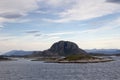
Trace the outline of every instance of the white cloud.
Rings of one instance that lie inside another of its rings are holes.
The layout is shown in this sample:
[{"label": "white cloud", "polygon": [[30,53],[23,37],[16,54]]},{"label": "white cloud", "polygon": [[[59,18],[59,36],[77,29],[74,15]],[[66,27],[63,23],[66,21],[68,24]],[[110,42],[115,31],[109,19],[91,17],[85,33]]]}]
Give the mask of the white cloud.
[{"label": "white cloud", "polygon": [[74,7],[72,4],[72,8],[70,8],[58,14],[60,18],[55,20],[47,19],[45,20],[52,22],[66,22],[80,20],[86,20],[98,17],[101,17],[106,15],[115,13],[120,12],[119,9],[120,9],[120,5],[118,4],[108,2],[105,0],[90,0],[92,1],[86,0],[76,0],[76,4],[74,4]]},{"label": "white cloud", "polygon": [[[38,9],[37,1],[35,0],[0,0],[0,24],[3,24],[7,22],[15,22],[19,21],[19,17],[20,18],[27,15],[28,13],[34,10]],[[24,22],[27,20],[22,20],[21,18],[20,22]]]},{"label": "white cloud", "polygon": [[37,0],[18,0],[20,1],[14,0],[1,0],[0,3],[0,14],[4,13],[2,14],[9,13],[19,13],[24,14],[31,11],[36,9],[37,8],[38,8],[36,1]]},{"label": "white cloud", "polygon": [[58,36],[63,35],[67,35],[75,33],[74,31],[69,31],[71,32],[60,32],[54,33],[46,34],[46,36]]}]

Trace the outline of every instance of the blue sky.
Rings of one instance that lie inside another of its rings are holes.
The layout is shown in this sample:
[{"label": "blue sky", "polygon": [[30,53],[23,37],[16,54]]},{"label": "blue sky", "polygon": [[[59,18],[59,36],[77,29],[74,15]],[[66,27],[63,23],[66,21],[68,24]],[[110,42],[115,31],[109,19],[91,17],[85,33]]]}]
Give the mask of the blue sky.
[{"label": "blue sky", "polygon": [[120,49],[120,0],[18,0],[1,0],[0,3],[0,52],[4,52],[12,50],[41,50],[48,49],[53,43],[57,41],[62,40],[72,41],[78,44],[80,48],[86,49],[101,48],[106,48],[104,49],[113,48],[111,49],[116,48]]}]

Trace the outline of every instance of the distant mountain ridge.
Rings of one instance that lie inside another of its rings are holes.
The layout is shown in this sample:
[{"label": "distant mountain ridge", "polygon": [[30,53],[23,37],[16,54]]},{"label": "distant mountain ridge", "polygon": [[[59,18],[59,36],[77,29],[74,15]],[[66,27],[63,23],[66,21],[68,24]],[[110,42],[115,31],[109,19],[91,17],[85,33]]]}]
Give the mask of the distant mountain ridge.
[{"label": "distant mountain ridge", "polygon": [[6,56],[23,56],[30,55],[34,52],[33,51],[29,51],[17,50],[14,50],[10,51],[4,54]]},{"label": "distant mountain ridge", "polygon": [[91,53],[102,54],[120,54],[120,49],[87,49],[85,50],[87,53]]},{"label": "distant mountain ridge", "polygon": [[[48,54],[47,55],[51,53],[47,53],[49,52],[45,50],[45,51],[29,51],[17,50],[13,50],[11,51],[10,51],[6,53],[5,53],[2,55],[9,56],[24,56],[29,55],[36,56],[43,55],[43,53],[43,52],[47,54],[44,54],[44,55]],[[120,54],[120,49],[86,49],[85,51],[88,53],[99,54]]]},{"label": "distant mountain ridge", "polygon": [[74,43],[69,41],[61,41],[54,43],[50,48],[50,49],[42,51],[29,51],[17,50],[13,50],[3,54],[3,55],[8,56],[36,56],[34,57],[39,56],[64,56],[78,54],[86,54],[88,53],[91,54],[89,53],[94,54],[105,54],[110,55],[108,54],[112,55],[110,54],[116,54],[120,55],[120,49],[89,49],[83,50],[78,47],[77,44]]}]

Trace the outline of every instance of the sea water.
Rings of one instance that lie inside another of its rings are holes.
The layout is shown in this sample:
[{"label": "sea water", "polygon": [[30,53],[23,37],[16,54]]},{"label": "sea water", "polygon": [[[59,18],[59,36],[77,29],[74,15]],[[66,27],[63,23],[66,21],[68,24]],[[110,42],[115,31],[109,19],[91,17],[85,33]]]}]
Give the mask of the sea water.
[{"label": "sea water", "polygon": [[0,80],[120,80],[120,59],[118,57],[114,57],[115,60],[116,58],[116,61],[101,63],[89,63],[85,64],[77,63],[65,63],[67,64],[59,63],[46,63],[39,61],[33,61],[22,59],[24,60],[12,61],[4,61],[0,62]]}]

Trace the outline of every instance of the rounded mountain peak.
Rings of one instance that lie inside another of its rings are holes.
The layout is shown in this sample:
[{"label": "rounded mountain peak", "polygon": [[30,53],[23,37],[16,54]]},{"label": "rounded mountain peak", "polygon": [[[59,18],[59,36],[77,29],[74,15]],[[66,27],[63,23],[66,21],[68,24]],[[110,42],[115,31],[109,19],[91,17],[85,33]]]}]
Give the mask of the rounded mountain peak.
[{"label": "rounded mountain peak", "polygon": [[53,53],[57,54],[55,55],[65,56],[75,54],[82,54],[86,53],[84,50],[80,49],[76,43],[68,41],[60,41],[55,43],[54,43],[49,50],[50,51]]}]

